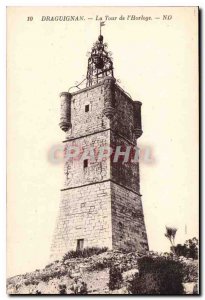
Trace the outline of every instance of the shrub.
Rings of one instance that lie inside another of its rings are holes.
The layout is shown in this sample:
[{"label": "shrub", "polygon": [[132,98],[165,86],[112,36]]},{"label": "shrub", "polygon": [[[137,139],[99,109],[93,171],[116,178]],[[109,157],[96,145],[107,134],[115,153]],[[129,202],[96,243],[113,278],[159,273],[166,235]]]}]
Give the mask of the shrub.
[{"label": "shrub", "polygon": [[161,257],[154,258],[150,257],[143,257],[138,260],[139,271],[139,275],[135,275],[133,280],[129,286],[129,291],[133,294],[153,294],[174,295],[183,294],[183,284],[182,286],[183,278],[183,265],[178,261]]},{"label": "shrub", "polygon": [[67,294],[66,291],[66,285],[64,284],[59,284],[59,294]]},{"label": "shrub", "polygon": [[41,293],[41,291],[36,290],[35,294],[40,295]]},{"label": "shrub", "polygon": [[177,256],[183,256],[187,258],[191,258],[195,260],[198,259],[198,239],[194,237],[194,238],[188,240],[183,244],[185,245],[178,244],[174,247],[172,247]]},{"label": "shrub", "polygon": [[52,263],[51,263],[47,265],[46,264],[45,269],[49,268],[54,264]]},{"label": "shrub", "polygon": [[30,281],[26,281],[23,283],[27,286],[31,284]]},{"label": "shrub", "polygon": [[44,274],[46,275],[42,275],[41,277],[41,281],[46,282],[48,282],[50,279],[50,275]]},{"label": "shrub", "polygon": [[96,247],[93,247],[89,248],[85,248],[82,250],[70,251],[65,254],[63,258],[63,262],[69,259],[74,258],[85,258],[90,257],[94,255],[98,255],[107,251],[109,249],[106,247],[100,248]]},{"label": "shrub", "polygon": [[148,273],[146,274],[142,274],[144,275],[140,276],[137,274],[135,274],[134,279],[129,283],[128,287],[128,291],[132,293],[130,294],[141,294],[139,295],[148,294],[146,295],[152,294],[150,295],[156,294],[160,294],[159,283],[157,277],[152,273]]},{"label": "shrub", "polygon": [[84,294],[88,294],[87,283],[83,282],[82,283],[81,294],[86,295]]},{"label": "shrub", "polygon": [[87,269],[88,272],[97,271],[95,270],[99,271],[109,267],[110,266],[110,262],[108,261],[95,261],[97,262],[93,262]]},{"label": "shrub", "polygon": [[82,278],[75,278],[73,283],[70,289],[72,290],[74,294],[79,294],[83,295],[88,294],[87,283],[82,280]]},{"label": "shrub", "polygon": [[122,276],[121,272],[119,268],[115,266],[111,266],[110,268],[109,275],[109,289],[112,290],[119,289],[121,285],[122,281]]},{"label": "shrub", "polygon": [[198,268],[199,270],[198,262],[196,261],[193,261],[189,262],[184,262],[183,265],[183,269],[184,277],[183,282],[197,282],[198,280],[198,271],[199,273]]}]

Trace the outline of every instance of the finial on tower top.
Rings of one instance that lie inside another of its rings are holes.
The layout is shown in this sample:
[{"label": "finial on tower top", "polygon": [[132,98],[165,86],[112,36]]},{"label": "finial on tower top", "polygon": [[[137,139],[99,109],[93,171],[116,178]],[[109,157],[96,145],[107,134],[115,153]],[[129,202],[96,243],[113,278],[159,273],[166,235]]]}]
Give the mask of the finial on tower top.
[{"label": "finial on tower top", "polygon": [[106,51],[107,47],[107,43],[103,43],[103,37],[101,34],[101,26],[105,26],[105,22],[100,22],[100,34],[97,41],[94,44],[91,50],[90,56],[88,59],[87,79],[87,83],[86,86],[88,87],[98,83],[98,82],[102,81],[103,78],[107,76],[114,77],[113,72],[113,64],[112,60],[111,55],[108,51]]}]

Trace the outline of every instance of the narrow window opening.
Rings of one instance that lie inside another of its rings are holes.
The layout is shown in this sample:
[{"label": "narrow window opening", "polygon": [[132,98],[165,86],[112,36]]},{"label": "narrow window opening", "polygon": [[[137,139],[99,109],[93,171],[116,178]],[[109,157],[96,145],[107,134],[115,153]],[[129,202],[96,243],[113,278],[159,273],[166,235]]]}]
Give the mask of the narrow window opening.
[{"label": "narrow window opening", "polygon": [[77,239],[77,246],[76,250],[83,250],[84,244],[84,239]]},{"label": "narrow window opening", "polygon": [[84,168],[87,168],[88,166],[88,159],[85,159],[84,162]]},{"label": "narrow window opening", "polygon": [[119,223],[119,227],[120,235],[120,240],[123,240],[123,225],[120,221]]},{"label": "narrow window opening", "polygon": [[85,105],[85,112],[88,112],[89,110],[89,105]]}]

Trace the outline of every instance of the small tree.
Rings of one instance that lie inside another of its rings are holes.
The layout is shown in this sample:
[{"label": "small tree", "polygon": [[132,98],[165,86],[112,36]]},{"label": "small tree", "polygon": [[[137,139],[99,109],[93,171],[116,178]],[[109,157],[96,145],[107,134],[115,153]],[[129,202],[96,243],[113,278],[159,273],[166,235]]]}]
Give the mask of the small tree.
[{"label": "small tree", "polygon": [[166,226],[166,230],[165,237],[167,237],[169,240],[171,244],[171,249],[173,252],[174,254],[175,252],[174,248],[175,246],[175,235],[176,237],[177,228],[173,227],[170,227]]}]

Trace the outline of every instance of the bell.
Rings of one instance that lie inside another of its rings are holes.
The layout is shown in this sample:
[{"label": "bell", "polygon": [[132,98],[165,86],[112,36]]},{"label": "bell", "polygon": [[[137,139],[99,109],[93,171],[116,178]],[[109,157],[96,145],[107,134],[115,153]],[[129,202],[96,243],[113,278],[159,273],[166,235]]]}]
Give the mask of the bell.
[{"label": "bell", "polygon": [[93,61],[97,69],[102,69],[104,67],[104,63],[102,58],[98,56],[94,56],[93,59]]},{"label": "bell", "polygon": [[99,35],[98,40],[101,42],[103,42],[103,36],[101,35]]}]

